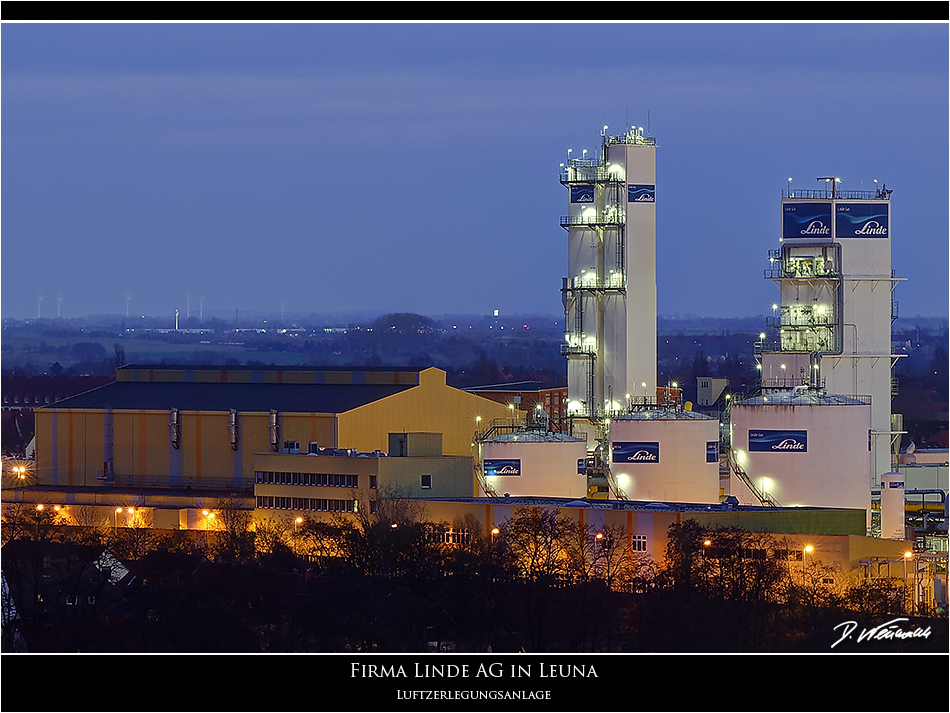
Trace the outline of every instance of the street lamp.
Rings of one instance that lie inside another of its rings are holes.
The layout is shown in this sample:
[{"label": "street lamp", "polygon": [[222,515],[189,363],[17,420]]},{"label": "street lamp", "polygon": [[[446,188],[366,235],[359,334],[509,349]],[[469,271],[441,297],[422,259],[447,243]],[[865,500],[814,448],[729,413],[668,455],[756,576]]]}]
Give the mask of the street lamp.
[{"label": "street lamp", "polygon": [[297,526],[304,522],[302,517],[299,516],[294,519],[294,554],[297,555]]},{"label": "street lamp", "polygon": [[806,545],[803,550],[803,587],[806,582],[806,559],[805,554],[813,551],[813,545]]},{"label": "street lamp", "polygon": [[114,537],[117,533],[117,515],[122,512],[122,508],[120,507],[114,511]]},{"label": "street lamp", "polygon": [[[904,595],[903,600],[905,613],[907,606],[907,562],[913,555],[912,551],[908,551],[904,553],[903,561],[904,571],[903,583]],[[915,585],[916,583],[916,574],[915,576]]]}]

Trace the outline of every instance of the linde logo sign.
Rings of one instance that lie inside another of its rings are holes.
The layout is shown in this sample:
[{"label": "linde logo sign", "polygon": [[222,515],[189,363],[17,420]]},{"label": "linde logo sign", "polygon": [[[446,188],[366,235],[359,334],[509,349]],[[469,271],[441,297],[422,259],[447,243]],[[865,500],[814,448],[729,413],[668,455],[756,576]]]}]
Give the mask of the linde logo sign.
[{"label": "linde logo sign", "polygon": [[659,463],[659,442],[615,442],[612,447],[612,462],[617,463]]},{"label": "linde logo sign", "polygon": [[826,226],[819,220],[815,220],[810,222],[806,228],[800,231],[800,235],[806,235],[810,236],[817,235],[830,235],[830,227]]},{"label": "linde logo sign", "polygon": [[836,214],[835,234],[839,238],[862,237],[880,238],[888,235],[889,212],[887,205],[876,203],[846,203],[837,205]]},{"label": "linde logo sign", "polygon": [[486,476],[520,476],[520,459],[486,459],[484,463],[485,469]]},{"label": "linde logo sign", "polygon": [[628,184],[628,202],[651,203],[655,203],[655,185],[640,185]]},{"label": "linde logo sign", "polygon": [[883,226],[876,220],[869,220],[862,229],[854,231],[856,235],[887,235],[887,228]]},{"label": "linde logo sign", "polygon": [[826,203],[805,203],[783,204],[783,237],[791,239],[798,238],[829,237],[831,233],[832,217],[832,207],[830,201]]},{"label": "linde logo sign", "polygon": [[572,186],[570,192],[570,203],[592,203],[594,200],[594,187],[591,185],[579,185],[577,186]]},{"label": "linde logo sign", "polygon": [[797,441],[795,439],[789,438],[790,439],[785,439],[778,444],[771,446],[772,450],[804,450],[804,444]]},{"label": "linde logo sign", "polygon": [[807,452],[807,431],[763,430],[749,430],[749,452]]}]

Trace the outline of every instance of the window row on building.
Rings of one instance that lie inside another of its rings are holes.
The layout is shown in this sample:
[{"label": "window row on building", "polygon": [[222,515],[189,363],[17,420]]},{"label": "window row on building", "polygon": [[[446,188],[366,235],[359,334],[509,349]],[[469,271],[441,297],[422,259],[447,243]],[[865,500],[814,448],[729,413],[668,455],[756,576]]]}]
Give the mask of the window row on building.
[{"label": "window row on building", "polygon": [[467,529],[458,529],[450,527],[446,528],[440,527],[429,527],[426,532],[427,538],[430,542],[459,545],[468,543],[471,538],[471,532]]},{"label": "window row on building", "polygon": [[358,511],[358,501],[354,499],[303,498],[276,496],[256,496],[256,508],[261,509],[278,509],[300,511],[329,512],[342,512],[353,513]]},{"label": "window row on building", "polygon": [[337,474],[255,471],[255,482],[261,484],[320,486],[358,488],[359,475],[354,474]]}]

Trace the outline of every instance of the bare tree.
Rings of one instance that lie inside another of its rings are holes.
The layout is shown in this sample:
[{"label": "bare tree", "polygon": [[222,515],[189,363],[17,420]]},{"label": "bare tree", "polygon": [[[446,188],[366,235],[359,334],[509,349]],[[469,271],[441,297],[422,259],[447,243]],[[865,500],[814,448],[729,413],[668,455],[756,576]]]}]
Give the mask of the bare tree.
[{"label": "bare tree", "polygon": [[23,503],[15,502],[4,506],[2,517],[2,525],[0,525],[0,539],[2,539],[2,544],[27,536],[26,532],[27,526],[26,509]]},{"label": "bare tree", "polygon": [[304,517],[304,522],[299,529],[299,536],[297,541],[298,553],[307,557],[319,570],[324,572],[336,569],[342,564],[345,554],[343,543],[346,537],[346,533],[354,528],[353,524],[340,517],[334,517],[330,521],[316,520]]},{"label": "bare tree", "polygon": [[107,518],[103,518],[99,513],[96,507],[87,505],[78,505],[71,508],[75,524],[69,528],[68,539],[80,545],[97,545],[104,544],[110,539],[111,531]]},{"label": "bare tree", "polygon": [[569,530],[573,526],[567,521],[559,518],[556,511],[539,508],[523,508],[516,511],[510,520],[505,523],[501,529],[502,539],[512,556],[519,573],[524,579],[535,580],[542,578],[558,578],[567,573],[567,554],[565,544]]},{"label": "bare tree", "polygon": [[252,512],[245,507],[244,498],[230,497],[217,500],[215,521],[220,529],[218,540],[219,545],[217,553],[229,562],[246,561],[254,557],[255,549],[255,537],[252,527]]},{"label": "bare tree", "polygon": [[289,524],[283,519],[271,517],[256,521],[254,529],[255,545],[258,555],[272,556],[279,553],[283,549],[288,549],[288,536]]},{"label": "bare tree", "polygon": [[155,547],[159,538],[154,526],[153,512],[149,509],[137,508],[127,515],[126,526],[117,529],[115,542],[113,548],[118,556],[127,559],[138,560]]}]

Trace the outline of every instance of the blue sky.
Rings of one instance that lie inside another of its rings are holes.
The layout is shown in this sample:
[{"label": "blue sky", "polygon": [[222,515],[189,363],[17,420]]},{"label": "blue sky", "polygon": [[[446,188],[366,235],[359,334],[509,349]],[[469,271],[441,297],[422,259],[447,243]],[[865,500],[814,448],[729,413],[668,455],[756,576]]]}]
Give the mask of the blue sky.
[{"label": "blue sky", "polygon": [[95,313],[174,314],[176,310],[233,316],[234,310],[288,312],[413,311],[435,316],[448,313],[560,314],[560,283],[567,270],[566,235],[557,223],[568,203],[556,171],[568,148],[597,150],[602,125],[620,134],[627,124],[648,127],[657,141],[657,307],[660,315],[743,316],[768,313],[778,290],[762,276],[769,250],[778,247],[781,193],[791,176],[795,188],[821,187],[816,176],[840,175],[843,189],[872,189],[875,177],[892,189],[893,269],[906,280],[896,290],[902,316],[948,315],[948,25],[943,24],[2,24],[2,56],[2,317],[79,316]]}]

